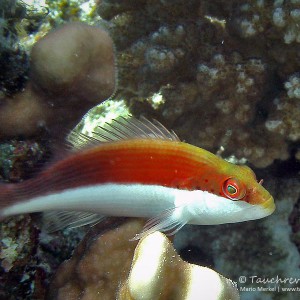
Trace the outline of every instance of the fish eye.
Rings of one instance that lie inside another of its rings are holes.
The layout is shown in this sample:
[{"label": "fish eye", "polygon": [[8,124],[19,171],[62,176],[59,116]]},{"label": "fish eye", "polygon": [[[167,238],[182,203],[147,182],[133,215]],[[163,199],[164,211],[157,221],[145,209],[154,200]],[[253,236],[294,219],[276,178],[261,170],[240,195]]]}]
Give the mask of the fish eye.
[{"label": "fish eye", "polygon": [[238,200],[242,199],[245,195],[246,194],[246,190],[243,184],[238,180],[234,178],[229,178],[223,183],[223,187],[222,188],[225,195],[227,197],[232,200]]},{"label": "fish eye", "polygon": [[227,192],[231,195],[235,195],[237,192],[237,188],[232,185],[227,185],[226,189],[227,187]]}]

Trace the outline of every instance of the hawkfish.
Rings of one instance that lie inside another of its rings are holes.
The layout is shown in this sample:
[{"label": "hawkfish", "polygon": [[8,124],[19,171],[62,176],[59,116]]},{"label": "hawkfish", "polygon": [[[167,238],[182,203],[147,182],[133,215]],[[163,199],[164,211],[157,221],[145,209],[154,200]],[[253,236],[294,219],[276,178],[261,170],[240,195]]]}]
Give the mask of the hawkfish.
[{"label": "hawkfish", "polygon": [[92,137],[72,131],[67,140],[73,145],[66,157],[54,163],[39,173],[37,177],[17,184],[1,184],[0,189],[0,218],[26,213],[43,212],[46,230],[52,231],[97,223],[106,216],[149,218],[142,232],[132,239],[138,239],[155,231],[160,231],[175,235],[185,224],[210,225],[241,222],[263,218],[273,213],[275,209],[274,199],[256,178],[254,172],[247,166],[233,164],[203,149],[181,141],[175,133],[166,129],[161,123],[143,118],[139,119],[129,116],[117,118],[97,129]]}]

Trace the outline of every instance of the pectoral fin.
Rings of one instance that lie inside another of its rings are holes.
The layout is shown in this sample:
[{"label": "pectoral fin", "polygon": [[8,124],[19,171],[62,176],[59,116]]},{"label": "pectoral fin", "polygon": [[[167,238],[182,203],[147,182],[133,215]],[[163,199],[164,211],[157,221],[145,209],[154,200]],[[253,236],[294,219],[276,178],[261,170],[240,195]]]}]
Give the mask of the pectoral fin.
[{"label": "pectoral fin", "polygon": [[157,216],[148,220],[144,227],[142,231],[130,240],[131,241],[139,240],[140,239],[156,231],[164,232],[168,235],[173,235],[179,231],[183,226],[187,224],[189,220],[184,217],[183,211],[183,207],[175,207],[177,208],[172,208],[164,211]]}]

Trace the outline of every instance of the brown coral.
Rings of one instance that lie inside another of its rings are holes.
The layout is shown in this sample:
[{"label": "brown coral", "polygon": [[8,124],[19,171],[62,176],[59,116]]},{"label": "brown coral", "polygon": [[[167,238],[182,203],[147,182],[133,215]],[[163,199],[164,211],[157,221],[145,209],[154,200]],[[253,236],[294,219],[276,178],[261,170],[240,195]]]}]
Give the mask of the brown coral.
[{"label": "brown coral", "polygon": [[[134,114],[143,114],[157,118],[177,132],[182,139],[216,153],[221,148],[225,149],[224,156],[234,156],[249,162],[258,167],[264,167],[272,164],[275,159],[288,159],[288,145],[284,139],[265,128],[265,123],[270,106],[268,96],[273,83],[271,79],[275,77],[276,68],[272,65],[274,61],[273,52],[267,43],[267,37],[275,47],[276,35],[270,34],[265,25],[273,18],[263,19],[275,9],[259,0],[255,5],[245,4],[235,1],[212,3],[191,0],[185,3],[168,1],[141,2],[135,6],[129,1],[116,4],[112,1],[106,0],[100,4],[99,11],[102,16],[109,19],[111,31],[118,50],[118,64],[120,71],[120,84],[117,97],[126,100]],[[261,39],[260,43],[241,43],[241,39],[247,40],[252,28]],[[254,16],[256,12],[259,18],[253,26],[249,22],[241,22],[249,16]],[[282,38],[282,48],[287,47]],[[136,26],[131,26],[134,19]],[[236,34],[241,30],[244,34]],[[148,21],[141,23],[141,19]],[[245,28],[247,23],[251,27]],[[244,13],[238,15],[237,11]]]},{"label": "brown coral", "polygon": [[38,132],[41,128],[45,127],[49,122],[50,117],[51,113],[51,108],[48,104],[45,96],[40,94],[33,90],[31,85],[29,83],[24,91],[15,95],[10,98],[7,98],[0,100],[1,105],[0,108],[0,118],[1,122],[0,131],[0,137],[11,137],[19,135],[29,136],[33,134]]},{"label": "brown coral", "polygon": [[[132,221],[112,230],[107,230],[101,223],[93,227],[90,233],[76,249],[72,258],[61,265],[49,290],[48,300],[53,299],[59,300],[62,299],[99,299],[100,294],[102,299],[114,299],[120,282],[124,281],[127,276],[129,271],[134,249],[137,243],[128,241],[143,228],[143,222],[139,221]],[[114,227],[120,225],[120,221],[115,218]],[[106,231],[103,235],[98,233],[102,231]]]},{"label": "brown coral", "polygon": [[61,129],[71,128],[77,123],[87,110],[109,97],[115,89],[115,73],[113,43],[107,32],[99,27],[91,26],[79,22],[68,24],[52,32],[36,43],[31,54],[31,75],[24,92],[1,100],[0,118],[1,122],[0,131],[0,137],[5,137],[17,135],[33,135],[41,128],[45,128],[53,134],[60,134]]},{"label": "brown coral", "polygon": [[119,227],[99,235],[99,231],[103,225],[98,223],[93,229],[94,233],[90,233],[88,237],[79,245],[72,258],[61,266],[49,290],[48,300],[70,299],[117,299],[121,300],[158,299],[194,299],[199,296],[209,299],[239,299],[237,289],[233,282],[210,269],[190,264],[181,260],[174,249],[172,243],[161,233],[154,233],[141,240],[135,250],[136,242],[128,241],[144,226],[142,221],[132,220]]},{"label": "brown coral", "polygon": [[273,104],[273,110],[265,124],[267,129],[272,132],[274,132],[286,139],[292,141],[300,141],[300,103],[299,99],[294,99],[296,98],[291,99],[283,95],[280,97],[274,99]]},{"label": "brown coral", "polygon": [[[52,95],[51,100],[54,105],[65,105],[60,102],[66,102],[73,103],[77,101],[96,103],[109,97],[115,89],[115,75],[113,45],[112,41],[108,33],[104,30],[95,26],[90,26],[83,23],[69,23],[47,35],[37,43],[32,50],[31,55],[31,79],[38,88],[44,91],[48,94]],[[64,95],[63,99],[59,98]]]}]

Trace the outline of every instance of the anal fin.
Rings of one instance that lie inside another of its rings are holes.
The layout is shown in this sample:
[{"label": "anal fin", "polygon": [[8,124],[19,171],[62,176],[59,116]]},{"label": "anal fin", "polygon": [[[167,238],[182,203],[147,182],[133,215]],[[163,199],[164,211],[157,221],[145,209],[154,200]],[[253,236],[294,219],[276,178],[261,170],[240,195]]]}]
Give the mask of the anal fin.
[{"label": "anal fin", "polygon": [[44,212],[42,219],[43,225],[43,229],[48,232],[52,232],[68,228],[74,228],[83,226],[88,225],[94,225],[102,220],[107,217],[98,214],[86,212],[72,211],[51,211],[49,212]]}]

